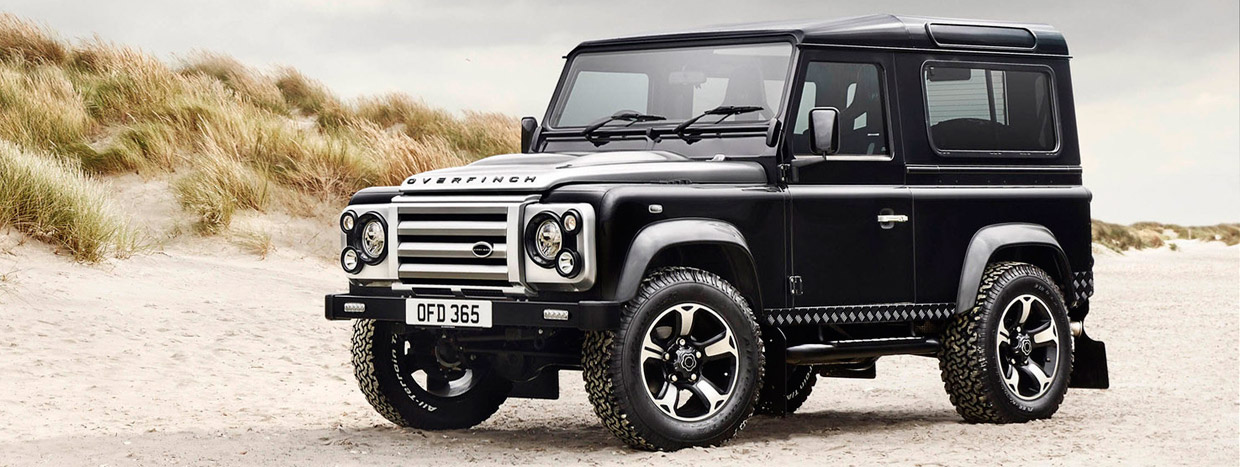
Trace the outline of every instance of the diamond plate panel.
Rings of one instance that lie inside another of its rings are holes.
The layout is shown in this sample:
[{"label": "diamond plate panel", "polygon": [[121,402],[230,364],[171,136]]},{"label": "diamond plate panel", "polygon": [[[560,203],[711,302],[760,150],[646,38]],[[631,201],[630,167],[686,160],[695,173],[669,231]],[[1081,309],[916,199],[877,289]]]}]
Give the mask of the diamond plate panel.
[{"label": "diamond plate panel", "polygon": [[769,325],[842,324],[881,323],[947,319],[955,313],[955,303],[899,303],[893,304],[860,305],[770,309],[765,311],[765,320]]},{"label": "diamond plate panel", "polygon": [[1089,299],[1094,294],[1094,280],[1092,271],[1084,271],[1082,272],[1075,272],[1073,275],[1074,303],[1080,303]]}]

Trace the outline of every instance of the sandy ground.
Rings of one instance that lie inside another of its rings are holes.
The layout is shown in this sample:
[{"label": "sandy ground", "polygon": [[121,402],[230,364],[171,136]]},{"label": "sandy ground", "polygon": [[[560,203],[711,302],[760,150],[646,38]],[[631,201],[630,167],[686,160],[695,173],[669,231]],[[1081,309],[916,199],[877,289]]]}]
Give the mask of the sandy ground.
[{"label": "sandy ground", "polygon": [[967,425],[960,421],[943,393],[935,360],[917,357],[883,359],[877,380],[821,380],[804,409],[788,418],[758,417],[727,447],[664,453],[635,452],[621,445],[598,422],[588,404],[578,372],[563,372],[561,401],[510,400],[493,418],[472,431],[428,432],[393,428],[371,410],[354,384],[348,362],[349,325],[322,319],[322,295],[343,288],[343,279],[330,262],[280,246],[264,259],[227,241],[190,239],[163,246],[163,251],[92,266],[74,265],[41,245],[22,242],[15,234],[0,233],[0,464],[24,465],[239,464],[440,464],[467,461],[485,464],[621,463],[673,465],[736,464],[1061,464],[1237,465],[1240,460],[1240,378],[1238,356],[1240,305],[1240,248],[1181,242],[1182,249],[1098,255],[1097,292],[1087,329],[1109,345],[1112,387],[1109,391],[1073,390],[1053,420],[1006,426]]}]

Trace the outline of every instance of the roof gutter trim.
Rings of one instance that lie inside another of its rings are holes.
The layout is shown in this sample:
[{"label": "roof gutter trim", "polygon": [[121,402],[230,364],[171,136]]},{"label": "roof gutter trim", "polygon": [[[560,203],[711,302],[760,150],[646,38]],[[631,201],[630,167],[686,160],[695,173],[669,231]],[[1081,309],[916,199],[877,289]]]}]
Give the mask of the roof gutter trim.
[{"label": "roof gutter trim", "polygon": [[881,46],[848,44],[842,43],[837,44],[825,43],[800,43],[800,47],[817,48],[858,49],[915,52],[938,54],[967,54],[1013,56],[1071,59],[1072,55],[1040,52],[1021,52],[1006,50],[995,50],[946,47],[937,49],[914,47]]},{"label": "roof gutter trim", "polygon": [[693,32],[686,33],[651,35],[587,41],[581,43],[568,52],[570,56],[580,51],[614,47],[619,46],[655,46],[670,44],[740,39],[757,41],[763,39],[790,41],[795,45],[804,43],[803,34],[798,31],[778,30],[756,30],[752,31]]}]

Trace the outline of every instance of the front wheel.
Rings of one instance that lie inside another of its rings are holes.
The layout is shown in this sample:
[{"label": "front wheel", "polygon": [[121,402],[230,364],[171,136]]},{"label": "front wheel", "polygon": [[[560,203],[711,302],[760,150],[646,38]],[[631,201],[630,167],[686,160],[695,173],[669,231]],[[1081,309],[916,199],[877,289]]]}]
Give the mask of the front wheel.
[{"label": "front wheel", "polygon": [[469,428],[489,418],[506,399],[511,389],[511,382],[496,375],[485,366],[469,365],[453,347],[437,339],[433,333],[412,333],[401,323],[359,320],[355,323],[352,344],[352,361],[359,386],[367,400],[380,415],[398,426],[432,430]]},{"label": "front wheel", "polygon": [[952,403],[966,421],[978,423],[1010,423],[1049,418],[1056,412],[1065,395],[1072,366],[1073,349],[1067,310],[1055,282],[1041,269],[1026,263],[1003,262],[991,264],[984,272],[975,307],[953,319],[945,332],[940,360],[942,378]]},{"label": "front wheel", "polygon": [[674,450],[686,447],[719,445],[734,436],[753,412],[763,374],[764,356],[759,328],[746,300],[729,283],[709,272],[688,268],[667,268],[647,276],[637,297],[625,307],[618,331],[589,332],[583,345],[583,374],[590,399],[602,423],[621,439],[637,449]]}]

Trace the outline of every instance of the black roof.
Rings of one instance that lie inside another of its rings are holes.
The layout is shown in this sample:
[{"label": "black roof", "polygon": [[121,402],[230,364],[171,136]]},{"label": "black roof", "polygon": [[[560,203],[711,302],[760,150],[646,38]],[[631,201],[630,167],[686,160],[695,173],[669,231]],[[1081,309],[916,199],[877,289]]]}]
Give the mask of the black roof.
[{"label": "black roof", "polygon": [[1041,24],[887,15],[864,16],[829,20],[805,20],[747,23],[707,27],[694,30],[659,34],[652,34],[584,42],[577,48],[630,44],[642,44],[682,40],[788,35],[794,37],[797,42],[808,44],[869,46],[901,48],[998,51],[1054,55],[1068,55],[1068,49],[1062,34],[1049,25]]}]

